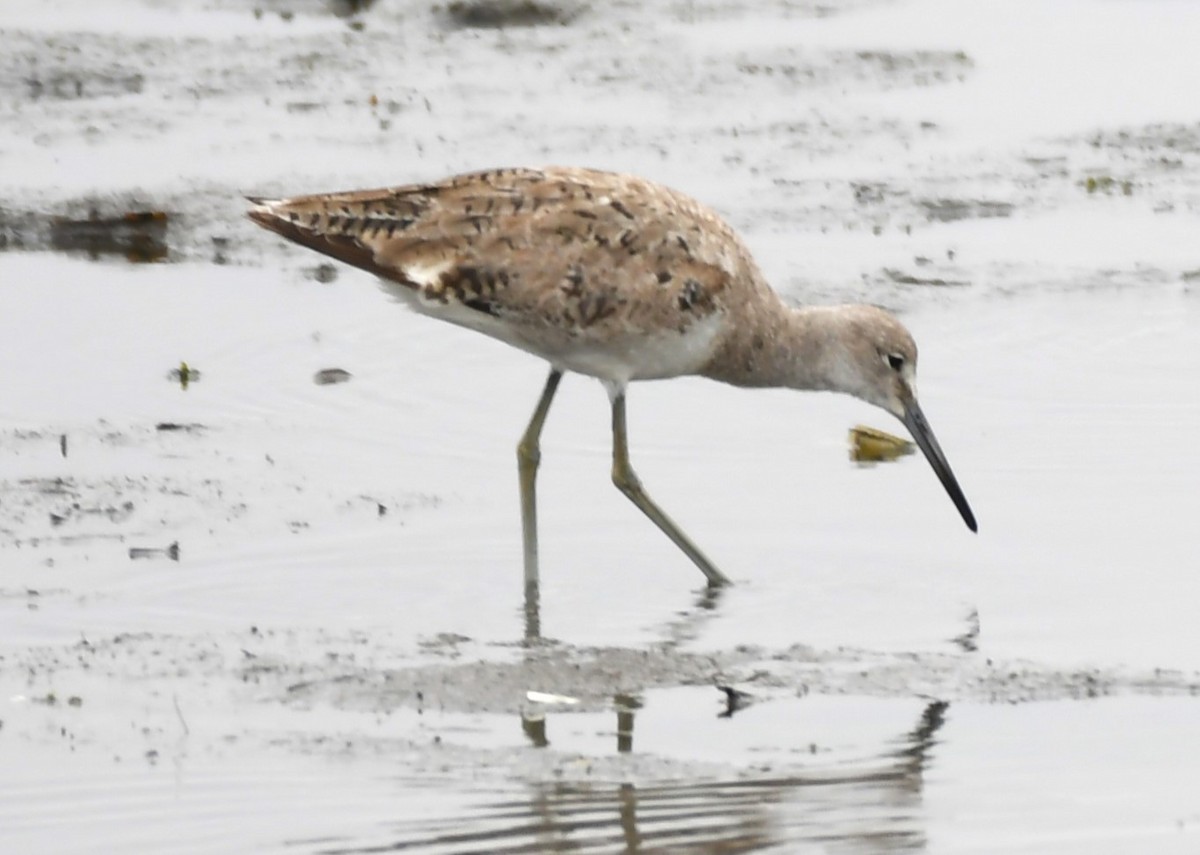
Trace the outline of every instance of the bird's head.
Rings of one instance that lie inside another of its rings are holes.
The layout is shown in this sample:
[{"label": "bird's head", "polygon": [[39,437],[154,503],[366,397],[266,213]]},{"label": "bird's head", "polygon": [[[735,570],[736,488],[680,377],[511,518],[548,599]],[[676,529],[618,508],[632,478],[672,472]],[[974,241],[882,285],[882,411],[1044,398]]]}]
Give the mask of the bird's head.
[{"label": "bird's head", "polygon": [[826,359],[826,371],[833,389],[848,393],[890,412],[905,424],[970,529],[976,532],[977,524],[967,501],[918,403],[916,388],[917,347],[910,333],[894,315],[882,309],[868,305],[836,306],[837,321]]}]

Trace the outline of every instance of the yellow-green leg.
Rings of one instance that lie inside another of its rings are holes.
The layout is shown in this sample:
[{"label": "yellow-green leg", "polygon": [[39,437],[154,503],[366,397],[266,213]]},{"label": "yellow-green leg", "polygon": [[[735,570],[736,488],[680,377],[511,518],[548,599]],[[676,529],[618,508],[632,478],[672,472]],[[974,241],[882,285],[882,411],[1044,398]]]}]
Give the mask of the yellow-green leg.
[{"label": "yellow-green leg", "polygon": [[721,572],[712,563],[688,537],[650,498],[642,486],[629,461],[626,425],[625,390],[609,388],[612,401],[613,461],[612,468],[612,481],[636,506],[688,556],[705,575],[710,586],[728,585],[730,580]]},{"label": "yellow-green leg", "polygon": [[536,475],[540,460],[540,434],[562,374],[559,369],[552,369],[531,419],[517,447],[523,536],[525,584],[528,591],[531,587],[536,589],[538,582],[538,548],[536,502]]}]

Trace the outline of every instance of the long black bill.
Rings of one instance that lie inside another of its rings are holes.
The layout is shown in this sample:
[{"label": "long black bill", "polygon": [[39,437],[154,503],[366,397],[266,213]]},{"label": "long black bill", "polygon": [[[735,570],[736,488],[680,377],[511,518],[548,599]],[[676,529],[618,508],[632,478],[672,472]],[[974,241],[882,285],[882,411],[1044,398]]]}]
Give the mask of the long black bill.
[{"label": "long black bill", "polygon": [[901,419],[924,454],[961,515],[968,528],[973,532],[977,532],[977,524],[973,513],[951,469],[949,464],[919,406],[914,397],[904,402],[904,415]]}]

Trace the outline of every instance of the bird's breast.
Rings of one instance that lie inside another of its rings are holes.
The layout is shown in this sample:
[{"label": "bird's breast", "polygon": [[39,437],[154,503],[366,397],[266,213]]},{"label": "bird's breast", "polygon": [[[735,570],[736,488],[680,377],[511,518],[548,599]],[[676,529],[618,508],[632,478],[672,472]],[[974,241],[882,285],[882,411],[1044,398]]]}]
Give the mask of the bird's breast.
[{"label": "bird's breast", "polygon": [[662,379],[696,374],[709,362],[716,350],[723,318],[718,312],[679,328],[675,328],[621,332],[607,336],[582,336],[554,342],[544,340],[531,342],[527,349],[537,353],[560,368],[623,385],[631,381]]}]

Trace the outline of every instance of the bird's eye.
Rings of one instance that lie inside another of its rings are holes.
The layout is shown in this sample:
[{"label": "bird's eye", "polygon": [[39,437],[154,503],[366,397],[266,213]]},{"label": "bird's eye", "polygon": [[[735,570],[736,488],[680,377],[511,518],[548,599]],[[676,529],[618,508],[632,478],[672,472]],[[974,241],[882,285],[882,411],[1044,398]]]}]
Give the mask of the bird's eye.
[{"label": "bird's eye", "polygon": [[901,371],[905,363],[903,355],[896,353],[887,353],[884,357],[890,368],[897,372]]}]

